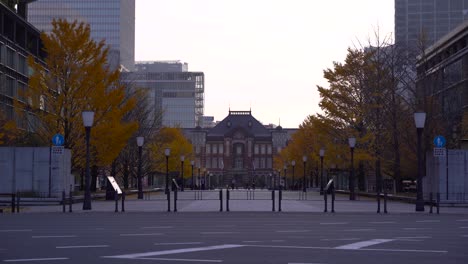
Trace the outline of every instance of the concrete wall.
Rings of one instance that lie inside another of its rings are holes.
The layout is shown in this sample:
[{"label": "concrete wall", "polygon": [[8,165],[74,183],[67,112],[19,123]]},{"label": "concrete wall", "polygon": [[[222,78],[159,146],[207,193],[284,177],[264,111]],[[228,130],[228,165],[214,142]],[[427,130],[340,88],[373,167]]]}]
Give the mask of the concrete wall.
[{"label": "concrete wall", "polygon": [[[430,192],[437,193],[438,191],[441,195],[441,201],[451,202],[468,201],[468,150],[449,150],[447,157],[434,157],[432,152],[428,152],[426,155],[426,176],[423,181],[423,189],[425,198],[427,198]],[[447,160],[448,162],[448,175],[447,172]]]},{"label": "concrete wall", "polygon": [[50,195],[57,197],[61,196],[62,189],[69,190],[70,185],[74,184],[74,180],[71,174],[71,150],[65,149],[62,155],[50,155],[50,147],[0,147],[0,193],[23,192],[29,192],[44,196]]}]

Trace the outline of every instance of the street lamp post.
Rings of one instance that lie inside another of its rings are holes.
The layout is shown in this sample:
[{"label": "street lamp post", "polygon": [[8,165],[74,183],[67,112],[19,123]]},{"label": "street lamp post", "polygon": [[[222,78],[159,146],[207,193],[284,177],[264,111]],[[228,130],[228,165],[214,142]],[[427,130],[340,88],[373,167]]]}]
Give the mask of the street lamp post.
[{"label": "street lamp post", "polygon": [[201,189],[200,174],[200,165],[198,165],[198,179],[197,181],[200,191]]},{"label": "street lamp post", "polygon": [[191,160],[191,174],[192,178],[191,185],[191,189],[194,190],[194,160]]},{"label": "street lamp post", "polygon": [[142,147],[144,143],[144,137],[143,137],[140,136],[136,138],[138,149],[138,155],[139,159],[138,166],[138,199],[143,199],[142,179],[141,171],[142,169]]},{"label": "street lamp post", "polygon": [[294,159],[291,163],[292,167],[292,189],[294,189],[295,185],[295,167],[296,163]]},{"label": "street lamp post", "polygon": [[355,187],[354,189],[355,184],[354,165],[354,148],[356,143],[356,139],[355,137],[351,137],[347,139],[350,147],[351,155],[351,161],[350,174],[349,187],[350,191],[350,195],[349,199],[351,200],[355,200]]},{"label": "street lamp post", "polygon": [[165,150],[166,164],[166,175],[165,192],[166,194],[169,193],[169,175],[168,164],[170,153],[170,148],[166,148]]},{"label": "street lamp post", "polygon": [[303,164],[304,168],[303,175],[303,192],[306,192],[306,168],[307,156],[304,155],[303,158]]},{"label": "street lamp post", "polygon": [[284,185],[284,189],[288,188],[287,187],[286,184],[287,186],[287,166],[288,165],[284,164],[284,173],[283,177],[284,181],[283,179]]},{"label": "street lamp post", "polygon": [[184,164],[185,156],[183,155],[181,155],[181,179],[182,177],[181,181],[182,185],[181,187],[181,191],[184,191],[184,187],[185,183],[184,178]]},{"label": "street lamp post", "polygon": [[83,123],[85,128],[86,138],[86,160],[85,189],[85,193],[83,205],[83,210],[90,210],[92,209],[91,205],[90,182],[90,136],[91,128],[93,124],[94,116],[94,112],[92,111],[83,111],[82,114]]},{"label": "street lamp post", "polygon": [[323,171],[323,163],[324,155],[325,151],[324,148],[321,148],[319,152],[320,157],[321,169],[321,176],[320,183],[321,181],[320,190],[320,194],[323,195],[324,188]]},{"label": "street lamp post", "polygon": [[418,167],[417,188],[416,211],[424,211],[423,188],[422,184],[423,172],[422,146],[422,135],[426,117],[426,113],[422,112],[415,112],[414,115],[415,124],[417,129],[417,147]]}]

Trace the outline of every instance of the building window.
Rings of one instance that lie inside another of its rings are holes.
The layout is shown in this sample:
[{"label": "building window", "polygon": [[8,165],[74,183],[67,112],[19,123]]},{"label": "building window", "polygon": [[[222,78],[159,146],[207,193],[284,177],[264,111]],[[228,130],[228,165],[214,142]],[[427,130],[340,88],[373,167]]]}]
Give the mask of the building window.
[{"label": "building window", "polygon": [[212,168],[218,168],[217,159],[218,158],[214,157],[212,159]]},{"label": "building window", "polygon": [[270,155],[272,154],[272,146],[271,145],[267,145],[267,154]]},{"label": "building window", "polygon": [[263,143],[261,146],[261,154],[264,155],[266,153],[265,146]]},{"label": "building window", "polygon": [[237,147],[236,145],[236,154],[238,155],[242,155],[242,146],[238,145]]},{"label": "building window", "polygon": [[254,154],[257,155],[259,154],[259,148],[258,144],[255,144],[254,147]]},{"label": "building window", "polygon": [[208,168],[212,168],[211,159],[208,157],[206,161],[207,162],[206,167]]},{"label": "building window", "polygon": [[219,154],[223,154],[223,150],[224,152],[223,148],[223,144],[221,144],[223,143],[219,144]]},{"label": "building window", "polygon": [[210,144],[206,144],[206,154],[211,154],[211,145]]},{"label": "building window", "polygon": [[217,144],[212,144],[212,152],[213,154],[217,154]]}]

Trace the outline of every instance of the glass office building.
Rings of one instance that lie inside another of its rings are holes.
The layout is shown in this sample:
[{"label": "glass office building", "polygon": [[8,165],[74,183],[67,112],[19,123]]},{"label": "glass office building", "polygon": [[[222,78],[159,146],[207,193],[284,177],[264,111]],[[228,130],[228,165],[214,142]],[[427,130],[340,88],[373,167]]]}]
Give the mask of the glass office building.
[{"label": "glass office building", "polygon": [[52,28],[51,22],[53,18],[63,18],[72,21],[76,20],[90,24],[91,28],[91,37],[97,41],[104,39],[111,48],[109,58],[109,62],[112,67],[123,67],[128,70],[133,70],[134,66],[135,34],[135,0],[38,0],[29,4],[28,9],[28,21],[39,29],[46,32],[50,32]]},{"label": "glass office building", "polygon": [[424,36],[424,48],[427,48],[459,25],[465,20],[468,20],[468,0],[395,0],[395,42],[406,46],[416,48],[421,37]]}]

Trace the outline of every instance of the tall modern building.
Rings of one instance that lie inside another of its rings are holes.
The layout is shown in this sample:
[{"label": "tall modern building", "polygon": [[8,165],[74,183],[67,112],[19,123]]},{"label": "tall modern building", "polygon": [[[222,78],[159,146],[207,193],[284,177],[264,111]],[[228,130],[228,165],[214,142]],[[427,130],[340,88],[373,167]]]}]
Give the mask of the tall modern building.
[{"label": "tall modern building", "polygon": [[90,24],[92,38],[97,41],[105,40],[106,44],[110,45],[109,63],[113,68],[122,67],[127,70],[133,70],[134,66],[135,34],[135,0],[38,0],[29,4],[28,17],[28,21],[40,30],[46,32],[50,32],[52,28],[51,21],[55,18],[60,18],[72,21],[76,20]]},{"label": "tall modern building", "polygon": [[423,48],[427,48],[459,25],[465,20],[468,20],[468,0],[395,0],[395,43],[411,48],[417,48],[419,40],[423,39],[425,40]]},{"label": "tall modern building", "polygon": [[147,117],[150,123],[159,119],[158,116],[162,113],[162,125],[169,127],[192,128],[201,124],[204,111],[204,72],[189,72],[187,63],[183,63],[179,61],[153,61],[149,62],[138,62],[135,64],[136,72],[123,73],[122,76],[125,81],[136,87],[148,89],[148,105],[155,115]]}]

